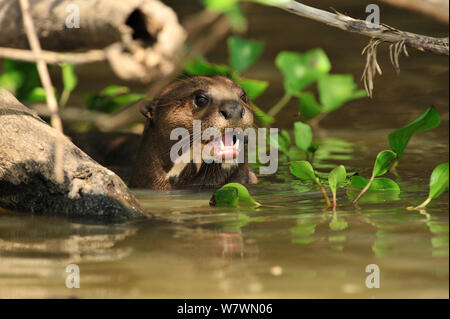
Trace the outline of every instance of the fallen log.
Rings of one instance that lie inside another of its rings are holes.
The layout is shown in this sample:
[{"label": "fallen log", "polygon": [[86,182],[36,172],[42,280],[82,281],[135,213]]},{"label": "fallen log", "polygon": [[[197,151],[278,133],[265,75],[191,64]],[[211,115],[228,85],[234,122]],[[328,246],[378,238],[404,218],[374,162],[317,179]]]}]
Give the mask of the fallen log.
[{"label": "fallen log", "polygon": [[[30,13],[43,50],[42,57],[48,63],[65,61],[73,63],[87,63],[107,60],[116,75],[125,80],[137,80],[148,82],[169,74],[176,68],[182,56],[186,34],[175,13],[172,9],[158,0],[123,0],[119,1],[99,0],[94,1],[74,0],[32,0],[30,4]],[[18,1],[0,0],[0,48],[0,57],[13,59],[32,60],[37,58],[23,50],[29,48],[23,27],[21,10]]]},{"label": "fallen log", "polygon": [[[24,211],[39,214],[48,214],[73,218],[83,217],[87,218],[119,220],[140,217],[150,217],[151,215],[145,212],[135,198],[129,191],[126,185],[116,174],[97,163],[77,147],[65,136],[47,124],[31,111],[20,103],[14,96],[4,89],[0,89],[0,207],[18,211]],[[57,140],[62,142],[64,151],[63,162],[64,181],[60,184],[56,180],[54,174],[54,148]]]}]

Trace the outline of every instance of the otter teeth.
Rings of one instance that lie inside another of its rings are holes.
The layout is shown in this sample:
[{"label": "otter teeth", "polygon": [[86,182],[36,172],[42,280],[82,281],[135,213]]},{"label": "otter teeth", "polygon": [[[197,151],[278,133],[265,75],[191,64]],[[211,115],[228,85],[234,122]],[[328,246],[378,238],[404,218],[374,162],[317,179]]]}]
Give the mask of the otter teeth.
[{"label": "otter teeth", "polygon": [[239,140],[238,138],[235,144],[235,148],[238,149],[239,147]]},{"label": "otter teeth", "polygon": [[220,149],[223,150],[225,149],[225,146],[222,140],[220,140]]}]

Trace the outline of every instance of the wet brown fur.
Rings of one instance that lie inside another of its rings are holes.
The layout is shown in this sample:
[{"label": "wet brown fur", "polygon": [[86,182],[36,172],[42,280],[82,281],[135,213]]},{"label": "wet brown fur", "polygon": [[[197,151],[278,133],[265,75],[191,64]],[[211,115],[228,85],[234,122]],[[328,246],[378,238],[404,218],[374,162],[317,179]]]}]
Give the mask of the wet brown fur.
[{"label": "wet brown fur", "polygon": [[[218,187],[230,182],[238,182],[243,184],[256,183],[257,179],[247,162],[238,164],[224,169],[220,163],[204,164],[188,163],[177,177],[165,178],[174,165],[170,158],[170,148],[179,141],[170,140],[170,134],[173,129],[180,127],[186,128],[190,132],[192,144],[193,119],[202,121],[202,131],[208,127],[214,127],[218,129],[224,129],[228,127],[245,129],[253,125],[253,114],[249,105],[243,102],[240,97],[243,93],[242,88],[234,82],[225,77],[217,76],[212,77],[198,76],[177,80],[168,86],[157,99],[147,104],[142,111],[147,120],[131,178],[130,186],[136,188],[163,189],[198,187]],[[223,103],[230,100],[237,101],[244,107],[244,116],[239,120],[227,120],[219,114],[219,109]],[[195,93],[200,90],[209,92],[212,98],[211,104],[201,109],[195,107],[193,101]]]}]

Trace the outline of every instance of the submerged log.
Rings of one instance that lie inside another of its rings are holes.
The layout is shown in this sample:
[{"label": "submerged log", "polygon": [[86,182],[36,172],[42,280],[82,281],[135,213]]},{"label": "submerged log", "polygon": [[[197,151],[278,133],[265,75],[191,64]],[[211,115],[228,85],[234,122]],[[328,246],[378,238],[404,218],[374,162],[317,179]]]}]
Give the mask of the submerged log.
[{"label": "submerged log", "polygon": [[[114,173],[96,162],[77,147],[66,137],[48,125],[30,110],[19,102],[14,96],[4,89],[0,89],[0,207],[20,211],[69,217],[80,217],[110,219],[126,219],[136,217],[149,217],[129,191],[125,183]],[[54,147],[57,140],[63,143],[64,153],[63,163],[64,183],[57,183],[54,176]]]}]

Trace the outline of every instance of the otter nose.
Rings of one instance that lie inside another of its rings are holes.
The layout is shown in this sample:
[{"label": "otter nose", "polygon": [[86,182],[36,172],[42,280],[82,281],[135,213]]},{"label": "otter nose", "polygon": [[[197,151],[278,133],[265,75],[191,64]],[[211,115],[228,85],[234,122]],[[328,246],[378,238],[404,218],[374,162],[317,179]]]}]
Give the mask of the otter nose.
[{"label": "otter nose", "polygon": [[238,120],[242,118],[244,114],[244,110],[242,106],[239,102],[233,101],[230,101],[223,103],[219,109],[219,113],[227,120]]}]

